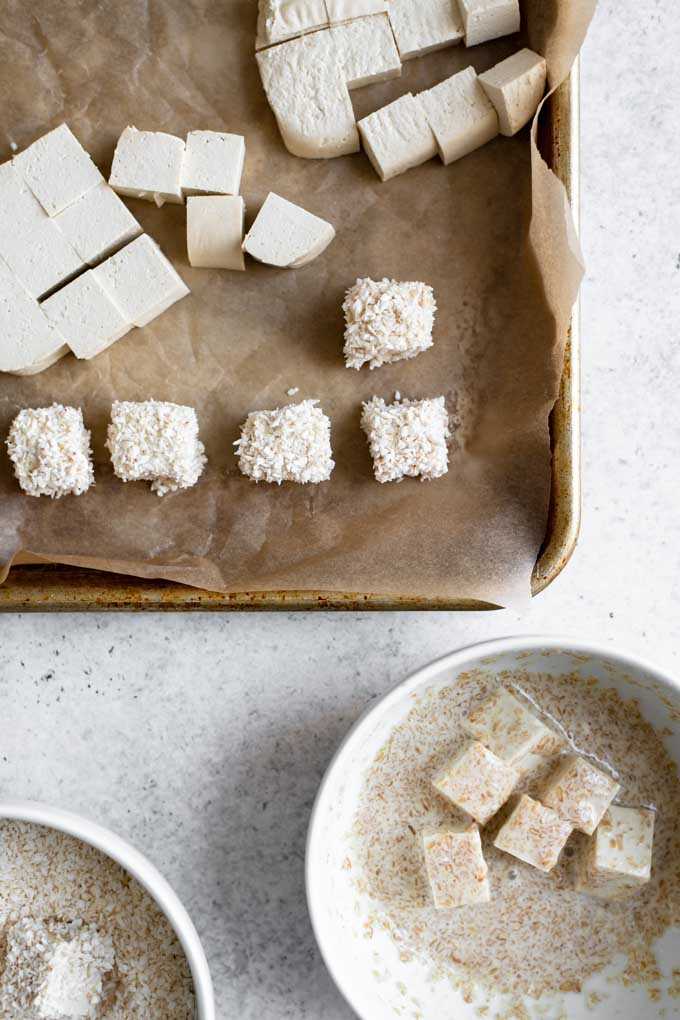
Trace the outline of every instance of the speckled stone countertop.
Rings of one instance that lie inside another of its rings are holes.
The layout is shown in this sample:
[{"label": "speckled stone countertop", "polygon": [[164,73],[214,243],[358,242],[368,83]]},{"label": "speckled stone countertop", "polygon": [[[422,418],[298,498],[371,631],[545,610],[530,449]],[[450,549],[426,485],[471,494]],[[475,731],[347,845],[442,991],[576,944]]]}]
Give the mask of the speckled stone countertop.
[{"label": "speckled stone countertop", "polygon": [[183,898],[205,942],[215,983],[219,1016],[253,1020],[349,1020],[352,1014],[332,984],[316,951],[304,902],[303,863],[306,825],[318,782],[337,743],[363,708],[412,669],[460,645],[508,633],[563,632],[622,645],[680,672],[680,520],[677,497],[680,442],[680,186],[676,94],[680,9],[672,0],[653,0],[646,6],[602,0],[582,57],[582,236],[589,267],[583,294],[584,404],[584,520],[581,541],[571,565],[527,613],[288,616],[148,615],[0,617],[0,795],[42,799],[92,816],[131,840],[161,868]]}]

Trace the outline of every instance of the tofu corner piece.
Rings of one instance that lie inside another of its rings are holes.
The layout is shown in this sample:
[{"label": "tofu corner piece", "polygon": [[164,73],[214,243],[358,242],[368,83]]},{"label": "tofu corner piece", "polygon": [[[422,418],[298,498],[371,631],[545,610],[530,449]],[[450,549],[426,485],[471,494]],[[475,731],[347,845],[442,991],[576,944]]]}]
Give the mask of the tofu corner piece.
[{"label": "tofu corner piece", "polygon": [[544,58],[530,50],[525,48],[501,62],[479,76],[479,81],[493,104],[498,115],[501,135],[513,136],[532,119],[544,94],[547,75],[547,64]]},{"label": "tofu corner piece", "polygon": [[464,831],[450,831],[424,832],[422,837],[426,868],[435,909],[454,909],[465,905],[490,902],[491,896],[487,865],[483,855],[479,830],[475,825]]},{"label": "tofu corner piece", "polygon": [[102,181],[54,218],[54,223],[85,264],[94,265],[142,233],[142,228],[130,211],[108,184]]},{"label": "tofu corner piece", "polygon": [[503,761],[477,741],[470,741],[432,780],[436,790],[457,807],[465,811],[481,825],[485,825],[509,798],[520,777],[519,770]]},{"label": "tofu corner piece", "polygon": [[187,135],[186,148],[182,165],[180,183],[184,195],[230,195],[235,196],[239,194],[245,158],[245,138],[241,135],[210,131],[192,131]]},{"label": "tofu corner piece", "polygon": [[65,495],[80,495],[86,492],[94,481],[89,431],[84,427],[82,409],[55,404],[49,407],[22,409],[11,423],[6,445],[20,488],[28,495],[35,497],[46,496],[57,499]]},{"label": "tofu corner piece", "polygon": [[555,866],[572,830],[571,823],[561,818],[558,814],[527,795],[523,795],[496,837],[495,847],[544,872],[550,872]]},{"label": "tofu corner piece", "polygon": [[332,27],[330,31],[341,59],[343,77],[349,90],[357,89],[372,83],[382,82],[401,76],[401,61],[387,14],[375,14],[368,17],[363,17]]},{"label": "tofu corner piece", "polygon": [[628,898],[650,880],[652,864],[655,812],[649,809],[624,807],[612,805],[589,840],[579,866],[576,885],[577,890],[597,898],[606,899]]},{"label": "tofu corner piece", "polygon": [[335,229],[331,224],[270,191],[243,242],[243,250],[259,261],[280,268],[299,268],[309,263],[323,252],[335,237]]},{"label": "tofu corner piece", "polygon": [[499,132],[499,122],[496,110],[481,85],[473,67],[469,67],[417,96],[436,141],[437,149],[444,164],[449,164],[476,150],[497,136]]},{"label": "tofu corner piece", "polygon": [[205,196],[188,196],[187,201],[187,248],[189,261],[192,266],[200,268],[215,268],[244,271],[246,266],[242,247],[245,215],[245,204],[242,197],[227,195],[209,195]]},{"label": "tofu corner piece", "polygon": [[133,328],[117,306],[100,285],[94,272],[89,270],[47,299],[42,305],[43,312],[65,340],[72,353],[79,359],[90,359],[101,353]]},{"label": "tofu corner piece", "polygon": [[365,150],[371,162],[382,181],[387,181],[433,158],[437,152],[437,145],[423,106],[410,92],[359,121],[358,127]]},{"label": "tofu corner piece", "polygon": [[519,0],[458,0],[463,20],[465,32],[465,45],[469,47],[511,34],[519,31],[521,22]]},{"label": "tofu corner piece", "polygon": [[189,289],[155,242],[144,233],[118,252],[92,270],[97,282],[113,302],[125,320],[138,327],[144,326],[189,293]]},{"label": "tofu corner piece", "polygon": [[442,476],[448,472],[448,458],[449,418],[444,397],[415,401],[404,400],[388,405],[382,398],[376,396],[363,404],[361,426],[367,437],[372,460],[375,479],[381,483],[401,481],[405,477],[419,477],[423,480],[431,480]]},{"label": "tofu corner piece", "polygon": [[586,759],[573,755],[568,755],[558,766],[555,772],[548,780],[541,796],[541,802],[554,810],[578,829],[589,836],[594,832],[620,789],[619,784],[607,774],[596,768]]},{"label": "tofu corner piece", "polygon": [[390,0],[389,9],[390,20],[401,59],[405,61],[423,56],[434,51],[458,44],[463,41],[464,33],[463,24],[457,0]]},{"label": "tofu corner piece", "polygon": [[41,137],[26,149],[13,157],[13,164],[49,216],[57,215],[92,188],[103,181],[103,177],[88,154],[65,123]]},{"label": "tofu corner piece", "polygon": [[500,686],[491,696],[472,708],[464,720],[463,727],[468,734],[480,742],[500,758],[511,764],[520,764],[522,759],[532,753],[546,758],[558,752],[563,746],[563,737],[548,728],[519,698]]},{"label": "tofu corner piece", "polygon": [[18,375],[30,375],[42,371],[68,352],[64,339],[48,320],[37,301],[26,290],[0,256],[0,371]]},{"label": "tofu corner piece", "polygon": [[256,45],[256,51],[328,27],[329,19],[325,0],[259,0]]},{"label": "tofu corner piece", "polygon": [[177,137],[163,132],[141,131],[130,125],[123,130],[116,146],[109,181],[111,188],[119,194],[155,202],[159,207],[165,203],[183,204],[184,200],[180,182],[186,142]]}]

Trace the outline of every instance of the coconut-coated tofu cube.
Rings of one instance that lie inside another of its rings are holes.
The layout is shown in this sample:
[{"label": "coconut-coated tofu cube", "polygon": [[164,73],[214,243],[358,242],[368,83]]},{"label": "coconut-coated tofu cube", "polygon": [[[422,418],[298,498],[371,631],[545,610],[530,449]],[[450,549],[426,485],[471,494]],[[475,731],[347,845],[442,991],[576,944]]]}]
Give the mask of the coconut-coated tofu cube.
[{"label": "coconut-coated tofu cube", "polygon": [[200,195],[187,197],[187,247],[189,262],[193,267],[245,270],[245,261],[242,249],[245,212],[243,197],[227,195]]},{"label": "coconut-coated tofu cube", "polygon": [[491,696],[473,708],[466,717],[463,724],[465,731],[506,762],[516,764],[530,752],[546,758],[558,752],[563,745],[562,737],[550,729],[526,707],[521,700],[500,686]]},{"label": "coconut-coated tofu cube", "polygon": [[343,308],[345,320],[345,338],[344,351],[346,366],[358,370],[367,362],[372,369],[401,360],[412,358],[433,346],[432,336],[436,307],[432,286],[416,281],[376,280],[361,278],[346,292]]},{"label": "coconut-coated tofu cube", "polygon": [[103,182],[92,189],[54,218],[54,223],[78,254],[83,262],[94,265],[142,233],[142,227],[117,195],[104,181]]},{"label": "coconut-coated tofu cube", "polygon": [[457,0],[390,0],[389,14],[399,53],[403,61],[423,56],[431,52],[460,43],[464,36],[463,24]]},{"label": "coconut-coated tofu cube", "polygon": [[127,126],[122,133],[115,149],[109,184],[118,194],[153,201],[160,207],[165,203],[183,204],[184,200],[181,185],[181,175],[186,143],[182,139],[164,132],[152,131],[139,131],[133,126]]},{"label": "coconut-coated tofu cube", "polygon": [[465,46],[472,46],[519,31],[521,20],[519,0],[458,0],[462,14],[465,31]]},{"label": "coconut-coated tofu cube", "polygon": [[177,301],[188,294],[189,290],[158,246],[148,235],[143,234],[125,247],[92,270],[98,283],[119,309],[123,318],[134,325],[141,327],[147,324]]},{"label": "coconut-coated tofu cube", "polygon": [[332,458],[330,420],[317,405],[318,400],[307,400],[275,409],[250,412],[242,427],[240,439],[235,442],[240,471],[255,482],[313,484],[329,480],[335,464]]},{"label": "coconut-coated tofu cube", "polygon": [[444,396],[419,401],[401,400],[388,406],[382,398],[375,396],[363,405],[361,427],[367,436],[376,480],[381,483],[401,481],[405,477],[419,477],[423,480],[437,479],[448,472],[448,449],[447,440],[450,435],[448,413]]},{"label": "coconut-coated tofu cube", "polygon": [[13,164],[49,216],[56,215],[102,181],[103,177],[88,154],[65,123],[38,139],[26,149],[13,157]]},{"label": "coconut-coated tofu cube", "polygon": [[42,311],[64,339],[75,356],[82,359],[92,359],[134,328],[99,284],[94,273],[90,270],[59,290],[42,304]]},{"label": "coconut-coated tofu cube", "polygon": [[186,146],[181,173],[181,185],[184,195],[239,195],[241,180],[245,158],[245,139],[242,135],[211,131],[192,131],[187,135]]},{"label": "coconut-coated tofu cube", "polygon": [[655,815],[654,811],[644,808],[623,807],[612,805],[591,837],[579,864],[576,887],[580,891],[597,898],[608,899],[626,898],[641,888],[651,878]]},{"label": "coconut-coated tofu cube", "polygon": [[418,95],[417,99],[421,104],[436,141],[438,152],[444,164],[449,164],[479,148],[497,136],[499,128],[498,117],[492,103],[481,86],[474,68],[468,67],[430,89]]},{"label": "coconut-coated tofu cube", "polygon": [[560,854],[572,830],[571,823],[563,819],[553,810],[524,794],[512,813],[498,833],[494,846],[543,872],[550,872],[556,864]]},{"label": "coconut-coated tofu cube", "polygon": [[589,835],[595,831],[620,788],[619,784],[606,773],[597,768],[584,758],[574,755],[569,755],[561,761],[553,775],[549,778],[541,797],[541,802],[567,820],[577,829]]},{"label": "coconut-coated tofu cube", "polygon": [[375,170],[384,182],[427,161],[436,155],[437,145],[423,106],[413,94],[408,93],[359,121],[358,126],[364,148]]},{"label": "coconut-coated tofu cube", "polygon": [[520,777],[519,770],[501,760],[477,741],[471,741],[442,769],[433,777],[433,785],[446,799],[469,814],[481,825],[485,825],[509,798]]},{"label": "coconut-coated tofu cube", "polygon": [[478,827],[474,826],[465,831],[423,832],[423,844],[426,868],[434,906],[438,909],[452,909],[466,905],[488,902],[491,898],[487,864],[484,859]]},{"label": "coconut-coated tofu cube", "polygon": [[479,76],[479,81],[493,104],[498,115],[501,135],[512,136],[524,127],[533,117],[544,94],[547,74],[547,65],[544,58],[528,49],[522,49]]},{"label": "coconut-coated tofu cube", "polygon": [[84,427],[82,409],[55,404],[49,407],[22,409],[11,423],[6,446],[20,487],[28,495],[35,497],[45,496],[56,498],[71,494],[80,495],[86,492],[94,480],[90,442],[90,432]]}]

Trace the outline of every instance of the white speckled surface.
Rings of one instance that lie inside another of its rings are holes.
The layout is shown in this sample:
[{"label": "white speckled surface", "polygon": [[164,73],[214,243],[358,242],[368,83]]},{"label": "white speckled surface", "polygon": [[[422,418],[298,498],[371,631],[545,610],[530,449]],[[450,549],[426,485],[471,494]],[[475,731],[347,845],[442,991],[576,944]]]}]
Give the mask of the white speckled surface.
[{"label": "white speckled surface", "polygon": [[522,616],[509,612],[467,615],[51,616],[0,617],[0,794],[39,798],[88,814],[129,838],[163,870],[184,900],[205,940],[216,986],[218,1015],[250,1020],[349,1020],[352,1014],[333,987],[315,950],[303,897],[304,834],[317,783],[338,741],[369,700],[383,693],[415,666],[465,643],[513,632],[560,631],[622,644],[679,673],[680,529],[676,495],[680,444],[680,347],[677,336],[680,313],[680,154],[676,104],[680,9],[672,0],[652,0],[644,9],[630,1],[603,0],[582,57],[583,241],[589,267],[583,298],[585,485],[583,535],[574,559],[560,579]]}]

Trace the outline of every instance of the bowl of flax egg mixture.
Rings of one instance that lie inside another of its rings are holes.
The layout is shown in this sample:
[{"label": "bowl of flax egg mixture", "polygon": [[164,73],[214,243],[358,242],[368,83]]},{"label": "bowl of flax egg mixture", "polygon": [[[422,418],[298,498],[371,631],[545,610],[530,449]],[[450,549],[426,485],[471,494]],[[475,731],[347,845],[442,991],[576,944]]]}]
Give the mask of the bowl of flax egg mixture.
[{"label": "bowl of flax egg mixture", "polygon": [[615,651],[565,639],[520,637],[486,643],[452,654],[413,675],[374,706],[357,723],[336,754],[319,791],[310,826],[306,859],[308,904],[317,941],[334,980],[357,1014],[366,1020],[605,1020],[650,1020],[680,1017],[680,684],[650,666]]}]

